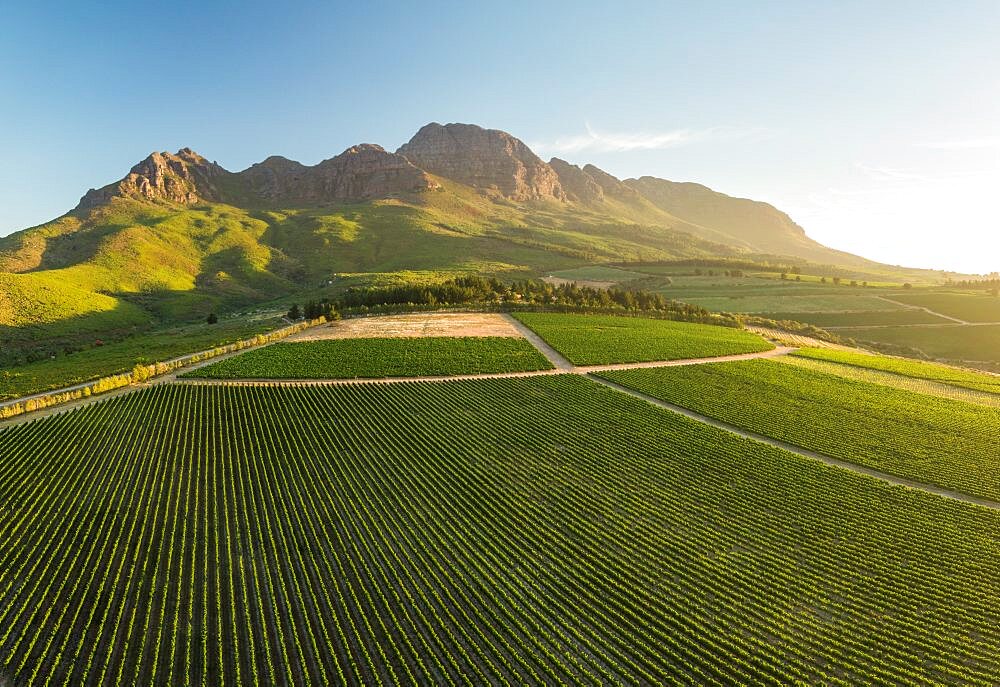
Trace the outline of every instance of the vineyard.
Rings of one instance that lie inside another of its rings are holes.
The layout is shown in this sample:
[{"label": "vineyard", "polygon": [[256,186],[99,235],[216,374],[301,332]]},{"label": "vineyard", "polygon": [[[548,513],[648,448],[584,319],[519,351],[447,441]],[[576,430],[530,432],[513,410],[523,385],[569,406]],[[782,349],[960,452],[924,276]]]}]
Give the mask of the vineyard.
[{"label": "vineyard", "polygon": [[[950,321],[921,309],[897,309],[893,310],[850,312],[783,312],[767,313],[766,317],[777,321],[788,320],[811,324],[823,328],[874,326],[932,324],[949,324]],[[886,307],[892,307],[887,302]]]},{"label": "vineyard", "polygon": [[603,377],[655,397],[748,430],[838,458],[907,478],[1000,502],[1000,472],[997,468],[996,438],[1000,429],[1000,410],[869,383],[771,361],[753,361],[600,373]]},{"label": "vineyard", "polygon": [[973,390],[1000,394],[1000,376],[981,373],[933,363],[892,357],[871,355],[856,352],[826,349],[800,349],[792,354],[801,357],[826,361],[887,372],[917,379],[922,379]]},{"label": "vineyard", "polygon": [[160,385],[0,432],[0,672],[17,684],[59,685],[426,684],[805,684],[994,685],[1000,670],[1000,513],[889,485],[736,437],[571,374],[514,379],[302,387]]},{"label": "vineyard", "polygon": [[843,378],[944,398],[1000,409],[1000,393],[973,390],[936,381],[897,374],[890,372],[824,360],[816,358],[791,355],[787,355],[774,358],[776,362],[832,375]]},{"label": "vineyard", "polygon": [[769,350],[774,347],[759,336],[740,329],[693,323],[631,317],[524,312],[515,314],[516,318],[536,333],[561,354],[576,365],[591,365],[683,359],[749,353]]},{"label": "vineyard", "polygon": [[550,369],[552,365],[537,349],[524,339],[511,337],[441,337],[409,338],[366,338],[308,341],[277,344],[261,348],[192,371],[182,376],[192,378],[252,379],[316,379],[436,376],[527,371]]},{"label": "vineyard", "polygon": [[970,322],[1000,322],[1000,298],[986,294],[948,293],[934,292],[930,293],[912,293],[892,295],[893,300],[919,307],[928,308],[946,315]]}]

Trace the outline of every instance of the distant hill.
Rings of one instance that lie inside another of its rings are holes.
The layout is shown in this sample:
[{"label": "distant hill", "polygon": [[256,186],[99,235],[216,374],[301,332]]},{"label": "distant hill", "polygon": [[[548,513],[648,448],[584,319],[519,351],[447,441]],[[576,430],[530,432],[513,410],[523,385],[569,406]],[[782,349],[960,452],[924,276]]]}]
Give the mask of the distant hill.
[{"label": "distant hill", "polygon": [[524,277],[584,264],[766,254],[824,263],[878,266],[813,242],[788,216],[767,204],[729,197],[701,186],[646,177],[622,181],[589,164],[581,168],[556,158],[546,163],[510,133],[471,125],[431,123],[393,153],[373,144],[360,144],[311,167],[275,155],[240,172],[231,172],[186,147],[173,154],[155,151],[118,181],[87,192],[75,209],[54,221],[0,238],[0,348],[17,352],[42,341],[59,342],[103,332],[115,334],[258,303],[316,288],[345,273],[374,275],[415,271],[442,273],[469,272]]}]

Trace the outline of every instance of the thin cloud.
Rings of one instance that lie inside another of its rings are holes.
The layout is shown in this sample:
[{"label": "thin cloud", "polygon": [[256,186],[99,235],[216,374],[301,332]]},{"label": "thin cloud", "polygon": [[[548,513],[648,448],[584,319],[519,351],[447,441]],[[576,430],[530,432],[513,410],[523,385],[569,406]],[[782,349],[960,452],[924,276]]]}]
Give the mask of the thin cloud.
[{"label": "thin cloud", "polygon": [[983,149],[1000,148],[1000,137],[981,137],[983,138],[961,139],[919,143],[915,144],[917,147],[941,150],[964,150]]},{"label": "thin cloud", "polygon": [[699,142],[712,138],[727,138],[740,137],[753,132],[725,127],[716,127],[705,129],[678,129],[662,132],[599,132],[586,123],[586,134],[557,138],[553,141],[531,143],[530,147],[537,150],[554,153],[601,152],[622,152],[665,149]]}]

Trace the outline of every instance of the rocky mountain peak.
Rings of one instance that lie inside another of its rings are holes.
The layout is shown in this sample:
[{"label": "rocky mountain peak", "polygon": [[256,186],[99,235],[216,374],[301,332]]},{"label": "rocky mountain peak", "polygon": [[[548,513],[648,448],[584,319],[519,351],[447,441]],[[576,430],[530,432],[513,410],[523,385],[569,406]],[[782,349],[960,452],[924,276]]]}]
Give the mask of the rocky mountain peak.
[{"label": "rocky mountain peak", "polygon": [[604,201],[604,190],[598,182],[577,165],[573,165],[564,160],[553,157],[549,162],[550,167],[556,172],[568,200],[587,203]]},{"label": "rocky mountain peak", "polygon": [[405,144],[396,151],[418,167],[433,174],[484,190],[494,192],[513,200],[522,201],[549,198],[565,200],[566,196],[555,171],[531,151],[522,141],[503,131],[483,128],[475,125],[455,123],[447,124],[432,123],[424,126]]},{"label": "rocky mountain peak", "polygon": [[638,192],[617,178],[610,174],[591,164],[588,164],[583,167],[583,171],[595,181],[603,190],[606,195],[623,199],[634,199],[640,196]]},{"label": "rocky mountain peak", "polygon": [[113,198],[120,197],[150,201],[167,201],[180,204],[193,204],[198,202],[219,200],[219,194],[211,180],[226,171],[188,148],[183,148],[175,154],[164,152],[154,152],[132,168],[127,176],[121,180],[98,189],[91,189],[82,198],[76,209],[87,209],[107,202]]},{"label": "rocky mountain peak", "polygon": [[247,183],[252,193],[265,199],[303,203],[311,203],[369,199],[429,190],[438,186],[428,174],[414,166],[403,156],[387,152],[380,146],[373,144],[359,144],[349,148],[339,155],[310,167],[282,157],[273,156],[236,175]]}]

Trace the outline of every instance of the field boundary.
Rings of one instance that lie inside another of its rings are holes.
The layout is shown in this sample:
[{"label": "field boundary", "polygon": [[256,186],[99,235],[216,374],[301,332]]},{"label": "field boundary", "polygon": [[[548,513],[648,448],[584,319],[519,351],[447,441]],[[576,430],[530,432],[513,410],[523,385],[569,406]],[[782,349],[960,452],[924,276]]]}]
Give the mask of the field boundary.
[{"label": "field boundary", "polygon": [[868,476],[895,485],[934,494],[946,498],[1000,511],[1000,502],[974,496],[923,482],[912,480],[839,459],[732,425],[662,400],[613,381],[588,374],[590,379],[607,387],[645,401],[659,407],[679,414],[691,419],[748,439],[762,443],[805,457],[820,461],[828,465]]}]

